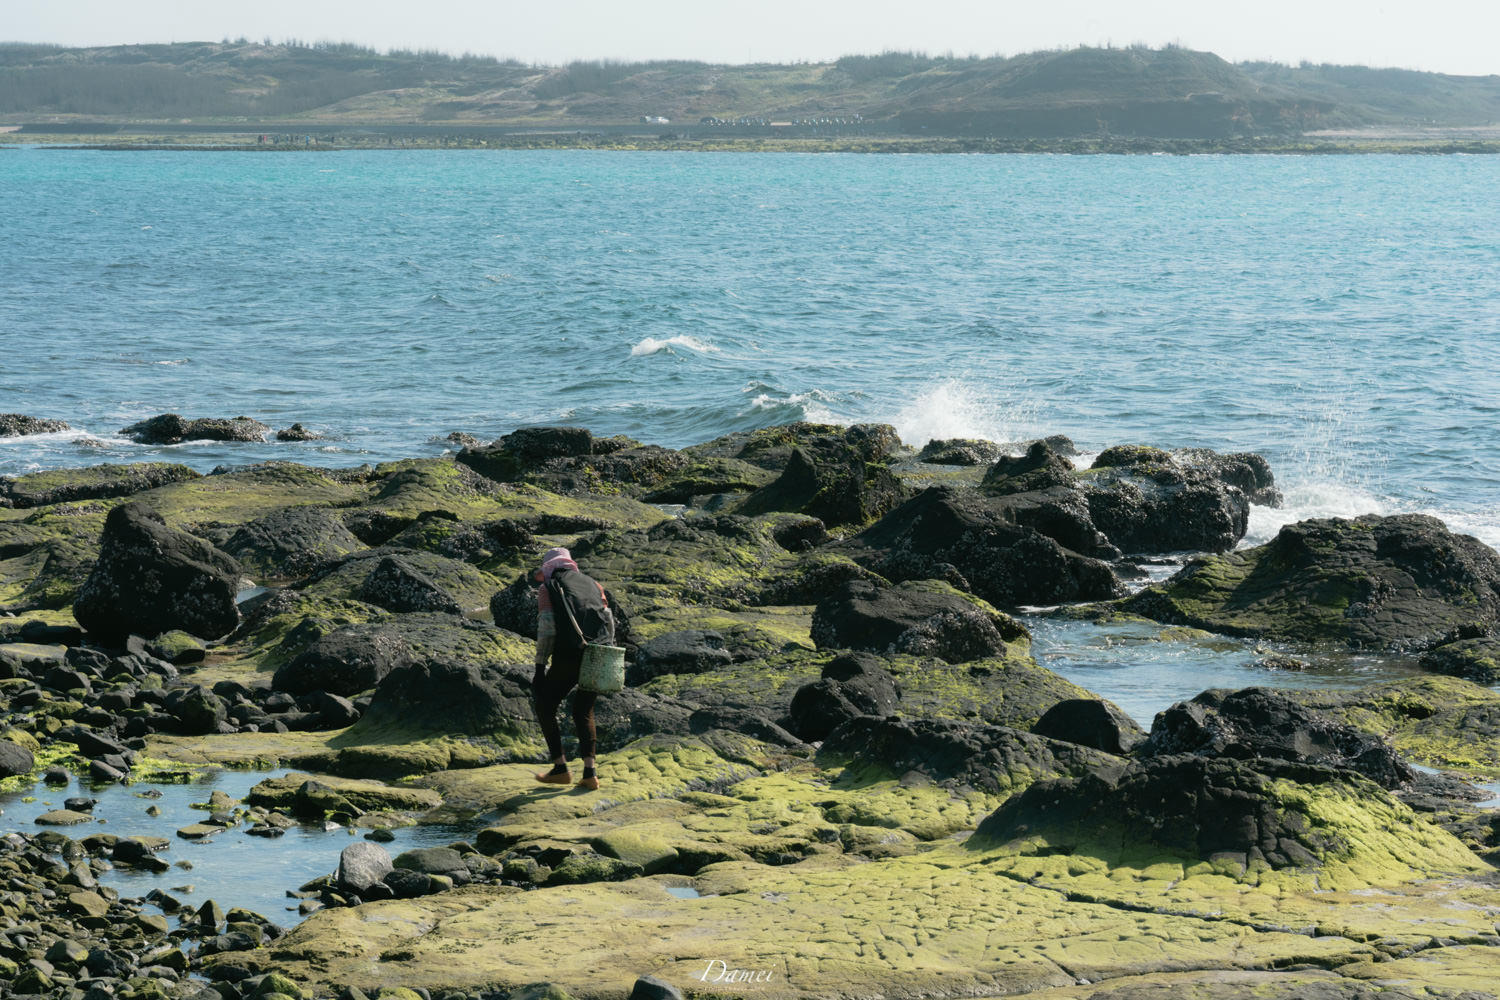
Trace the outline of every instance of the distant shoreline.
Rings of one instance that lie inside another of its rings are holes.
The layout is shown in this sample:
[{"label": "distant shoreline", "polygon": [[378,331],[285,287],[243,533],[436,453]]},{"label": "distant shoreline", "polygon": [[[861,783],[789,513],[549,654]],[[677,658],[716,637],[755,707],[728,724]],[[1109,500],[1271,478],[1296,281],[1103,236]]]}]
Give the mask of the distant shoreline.
[{"label": "distant shoreline", "polygon": [[1105,137],[1033,139],[993,139],[908,137],[800,139],[642,137],[575,134],[527,134],[475,140],[438,137],[401,142],[333,139],[310,143],[202,142],[200,136],[178,138],[168,135],[145,138],[137,142],[101,141],[89,136],[30,134],[26,143],[0,141],[0,148],[27,144],[43,150],[63,149],[120,152],[207,152],[314,153],[379,150],[580,150],[761,153],[765,152],[899,154],[1204,155],[1484,155],[1500,153],[1500,140],[1459,140],[1433,141],[1390,139],[1261,139],[1189,140]]}]

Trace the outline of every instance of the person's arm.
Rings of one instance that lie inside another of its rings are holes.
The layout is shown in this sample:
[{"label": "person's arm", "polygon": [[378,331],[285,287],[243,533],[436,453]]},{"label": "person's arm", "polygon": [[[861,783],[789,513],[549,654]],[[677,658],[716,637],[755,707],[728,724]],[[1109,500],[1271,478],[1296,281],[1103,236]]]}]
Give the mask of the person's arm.
[{"label": "person's arm", "polygon": [[550,610],[539,611],[538,617],[535,656],[535,665],[538,671],[545,668],[554,649],[556,633],[554,613]]}]

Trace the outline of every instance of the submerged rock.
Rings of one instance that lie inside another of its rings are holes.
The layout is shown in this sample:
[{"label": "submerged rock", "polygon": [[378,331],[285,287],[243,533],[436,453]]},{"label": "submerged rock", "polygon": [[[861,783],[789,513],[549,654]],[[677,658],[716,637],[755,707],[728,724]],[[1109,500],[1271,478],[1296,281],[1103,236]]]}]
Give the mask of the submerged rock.
[{"label": "submerged rock", "polygon": [[1194,560],[1168,581],[1144,590],[1123,604],[1126,611],[1169,623],[1189,625],[1227,634],[1309,643],[1332,642],[1360,649],[1418,651],[1437,645],[1455,627],[1477,624],[1482,630],[1496,624],[1500,611],[1500,556],[1472,537],[1450,533],[1439,520],[1424,515],[1364,516],[1353,519],[1318,519],[1285,526],[1271,542],[1251,549]]},{"label": "submerged rock", "polygon": [[199,538],[167,526],[159,514],[138,503],[127,503],[112,510],[106,518],[98,561],[78,595],[73,614],[86,631],[105,642],[120,642],[129,634],[152,636],[176,629],[213,639],[233,631],[240,621],[235,599],[242,573],[236,561]]}]

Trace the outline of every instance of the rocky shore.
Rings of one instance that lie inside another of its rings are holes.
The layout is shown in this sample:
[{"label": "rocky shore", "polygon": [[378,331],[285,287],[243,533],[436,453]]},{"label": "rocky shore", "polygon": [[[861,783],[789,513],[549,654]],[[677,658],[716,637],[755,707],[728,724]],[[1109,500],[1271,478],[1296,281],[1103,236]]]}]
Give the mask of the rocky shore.
[{"label": "rocky shore", "polygon": [[[0,788],[25,788],[74,773],[105,786],[189,768],[287,767],[242,798],[204,801],[201,821],[154,839],[97,833],[86,797],[11,823],[0,844],[0,995],[245,1000],[261,997],[668,997],[676,994],[787,997],[1490,997],[1500,960],[1500,816],[1466,780],[1499,778],[1500,555],[1426,517],[1367,517],[1290,524],[1270,544],[1241,550],[1251,505],[1280,502],[1271,468],[1256,455],[1115,446],[1081,469],[1065,437],[1029,442],[938,441],[916,451],[884,425],[792,425],[740,433],[678,451],[572,428],[527,428],[449,456],[336,471],[280,462],[197,473],[172,465],[103,466],[0,479]],[[1112,705],[1040,666],[1016,609],[1063,605],[1060,616],[1133,621],[1274,641],[1290,653],[1333,646],[1418,657],[1424,675],[1354,690],[1210,691],[1161,713],[1147,732]],[[530,702],[535,560],[551,545],[566,545],[608,590],[628,653],[628,689],[599,703],[601,790],[538,785],[530,776],[543,753]],[[297,824],[341,824],[365,834],[328,859],[328,876],[287,888],[305,919],[290,931],[227,900],[188,907],[162,886],[136,899],[99,883],[112,867],[166,871],[174,838],[257,835],[268,852]],[[459,823],[473,833],[445,846],[388,851],[389,831],[411,823]],[[264,438],[265,424],[159,418],[136,432],[179,437],[208,426]],[[1144,587],[1148,562],[1195,552],[1171,579]]]}]

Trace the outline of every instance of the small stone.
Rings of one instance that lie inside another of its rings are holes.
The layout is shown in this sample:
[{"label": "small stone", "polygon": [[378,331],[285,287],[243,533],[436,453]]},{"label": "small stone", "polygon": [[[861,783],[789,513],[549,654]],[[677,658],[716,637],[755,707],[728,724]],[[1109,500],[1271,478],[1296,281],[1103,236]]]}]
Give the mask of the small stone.
[{"label": "small stone", "polygon": [[64,826],[93,822],[93,817],[89,814],[66,809],[49,811],[37,817],[35,823],[39,825]]},{"label": "small stone", "polygon": [[81,965],[90,953],[88,948],[76,942],[65,939],[59,939],[47,951],[45,955],[47,961],[55,965],[70,968]]},{"label": "small stone", "polygon": [[70,894],[67,898],[69,912],[91,917],[101,917],[107,914],[109,909],[109,903],[97,893],[92,891],[81,891]]},{"label": "small stone", "polygon": [[165,935],[169,930],[169,925],[164,916],[152,914],[138,914],[133,921],[144,933],[153,936]]}]

